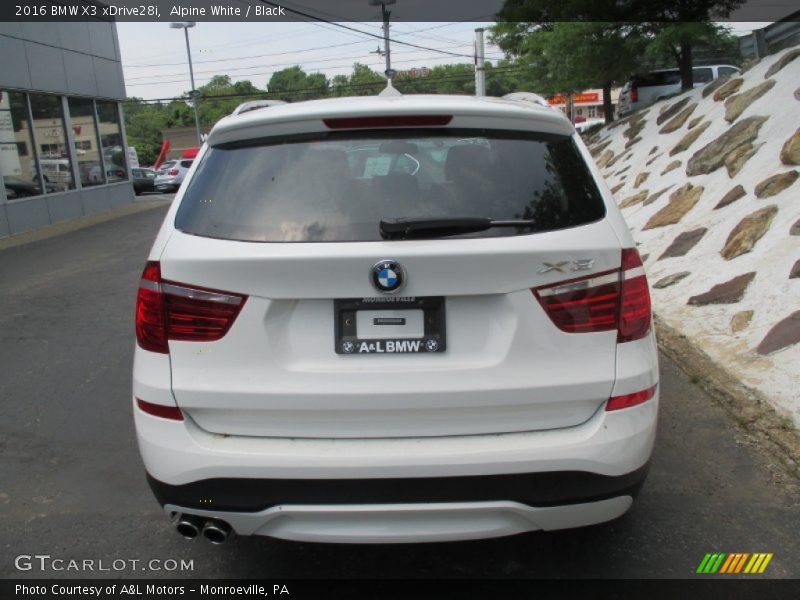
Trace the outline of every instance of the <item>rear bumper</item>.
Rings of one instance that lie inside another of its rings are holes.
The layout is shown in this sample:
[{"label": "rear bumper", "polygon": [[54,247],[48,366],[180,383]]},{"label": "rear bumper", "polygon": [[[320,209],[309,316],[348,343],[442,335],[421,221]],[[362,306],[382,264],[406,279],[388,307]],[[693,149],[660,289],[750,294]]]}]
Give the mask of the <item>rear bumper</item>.
[{"label": "rear bumper", "polygon": [[[239,535],[261,535],[299,541],[339,543],[400,543],[454,541],[505,536],[531,531],[561,529],[586,526],[615,519],[625,513],[633,502],[629,495],[591,502],[564,506],[534,507],[507,501],[460,503],[326,505],[283,505],[253,513],[195,510],[189,512],[202,517],[216,518],[226,521]],[[181,507],[168,504],[165,508],[168,513],[185,512]]]},{"label": "rear bumper", "polygon": [[651,400],[631,408],[608,412],[601,407],[585,424],[563,429],[502,434],[415,438],[326,439],[322,438],[265,438],[211,434],[201,429],[187,415],[185,421],[174,421],[149,415],[133,407],[139,447],[145,467],[152,478],[171,486],[181,486],[207,480],[227,479],[262,480],[332,480],[442,478],[561,472],[580,472],[615,477],[631,473],[646,464],[651,454],[656,431],[659,392]]},{"label": "rear bumper", "polygon": [[405,505],[436,503],[464,503],[505,501],[529,507],[548,507],[595,502],[621,496],[635,497],[645,480],[648,468],[646,464],[635,471],[618,476],[606,476],[593,473],[574,471],[473,476],[388,479],[384,478],[358,479],[259,479],[223,478],[202,480],[181,485],[171,485],[157,480],[148,474],[148,482],[160,505],[181,506],[181,512],[195,512],[213,507],[215,512],[239,512],[262,513],[283,505],[350,505],[354,504]]}]

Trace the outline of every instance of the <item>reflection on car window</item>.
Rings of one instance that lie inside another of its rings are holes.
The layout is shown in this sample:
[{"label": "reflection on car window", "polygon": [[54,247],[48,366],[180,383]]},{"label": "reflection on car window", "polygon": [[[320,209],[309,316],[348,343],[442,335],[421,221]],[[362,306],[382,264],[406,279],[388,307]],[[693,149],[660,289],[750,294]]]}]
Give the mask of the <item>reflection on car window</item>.
[{"label": "reflection on car window", "polygon": [[[198,166],[175,219],[177,229],[203,236],[252,241],[379,241],[378,221],[385,218],[486,217],[497,219],[536,219],[539,232],[594,222],[605,214],[604,203],[582,158],[569,136],[545,136],[507,132],[468,136],[463,132],[396,131],[367,134],[329,134],[320,140],[286,141],[209,149]],[[479,237],[525,234],[531,230],[495,229],[469,235]]]},{"label": "reflection on car window", "polygon": [[693,68],[693,77],[694,83],[706,83],[712,81],[713,77],[713,71],[710,67],[703,68]]}]

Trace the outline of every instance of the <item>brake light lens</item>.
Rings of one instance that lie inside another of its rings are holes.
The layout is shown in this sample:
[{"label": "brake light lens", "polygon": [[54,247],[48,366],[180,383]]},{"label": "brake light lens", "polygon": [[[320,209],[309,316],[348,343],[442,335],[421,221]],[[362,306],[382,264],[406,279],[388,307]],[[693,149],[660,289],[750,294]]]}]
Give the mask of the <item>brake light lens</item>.
[{"label": "brake light lens", "polygon": [[635,86],[633,86],[630,91],[630,101],[633,102],[637,102],[639,101],[638,92],[638,88]]},{"label": "brake light lens", "polygon": [[652,319],[651,302],[648,285],[641,257],[635,248],[622,249],[620,311],[617,342],[622,343],[641,339],[649,333]]},{"label": "brake light lens", "polygon": [[531,290],[552,321],[559,329],[568,333],[581,333],[617,330],[617,344],[644,338],[649,332],[651,321],[651,306],[648,286],[642,262],[637,249],[622,249],[621,269],[595,274],[588,277],[569,280]]},{"label": "brake light lens", "polygon": [[155,404],[136,398],[137,405],[139,409],[148,414],[158,417],[172,420],[183,421],[184,419],[182,412],[177,406],[168,406]]},{"label": "brake light lens", "polygon": [[641,404],[645,402],[653,397],[657,388],[657,384],[648,389],[629,394],[611,397],[607,403],[606,407],[606,411],[612,411],[627,408]]},{"label": "brake light lens", "polygon": [[179,170],[177,169],[170,169],[167,173],[168,176],[176,176],[179,174]]},{"label": "brake light lens", "polygon": [[150,261],[145,266],[137,295],[136,316],[136,332],[138,345],[146,350],[169,354],[168,340],[206,342],[219,340],[229,331],[245,302],[246,296],[202,288],[192,287],[174,282],[162,280],[158,261]]},{"label": "brake light lens", "polygon": [[393,116],[354,117],[334,118],[323,119],[324,124],[330,129],[349,129],[372,128],[407,127],[445,126],[453,119],[452,115],[399,115]]}]

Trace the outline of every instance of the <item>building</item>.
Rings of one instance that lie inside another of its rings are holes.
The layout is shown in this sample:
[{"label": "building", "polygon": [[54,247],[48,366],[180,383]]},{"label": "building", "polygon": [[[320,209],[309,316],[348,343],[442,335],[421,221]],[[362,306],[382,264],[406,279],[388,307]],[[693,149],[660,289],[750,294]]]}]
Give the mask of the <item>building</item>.
[{"label": "building", "polygon": [[[603,89],[592,89],[579,93],[573,94],[573,105],[575,109],[575,117],[582,117],[586,119],[599,119],[604,118],[603,95]],[[562,95],[558,95],[548,99],[549,103],[566,113],[566,97]],[[611,89],[611,103],[615,110],[618,103],[620,88]]]},{"label": "building", "polygon": [[94,20],[86,22],[0,22],[0,134],[0,172],[4,185],[0,187],[0,238],[5,236],[104,211],[132,202],[134,195],[129,173],[121,100],[126,97],[116,27],[111,21]]}]

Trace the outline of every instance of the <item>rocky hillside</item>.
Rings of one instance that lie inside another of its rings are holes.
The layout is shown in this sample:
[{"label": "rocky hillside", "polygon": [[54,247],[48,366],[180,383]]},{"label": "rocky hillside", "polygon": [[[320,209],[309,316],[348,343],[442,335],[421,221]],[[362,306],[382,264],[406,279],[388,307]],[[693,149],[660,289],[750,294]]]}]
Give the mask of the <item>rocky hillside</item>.
[{"label": "rocky hillside", "polygon": [[598,131],[587,142],[639,245],[653,290],[654,308],[659,316],[682,333],[743,382],[773,400],[776,408],[800,425],[800,185],[797,181],[800,149],[800,46],[766,58],[739,77],[721,80],[664,101]]}]

